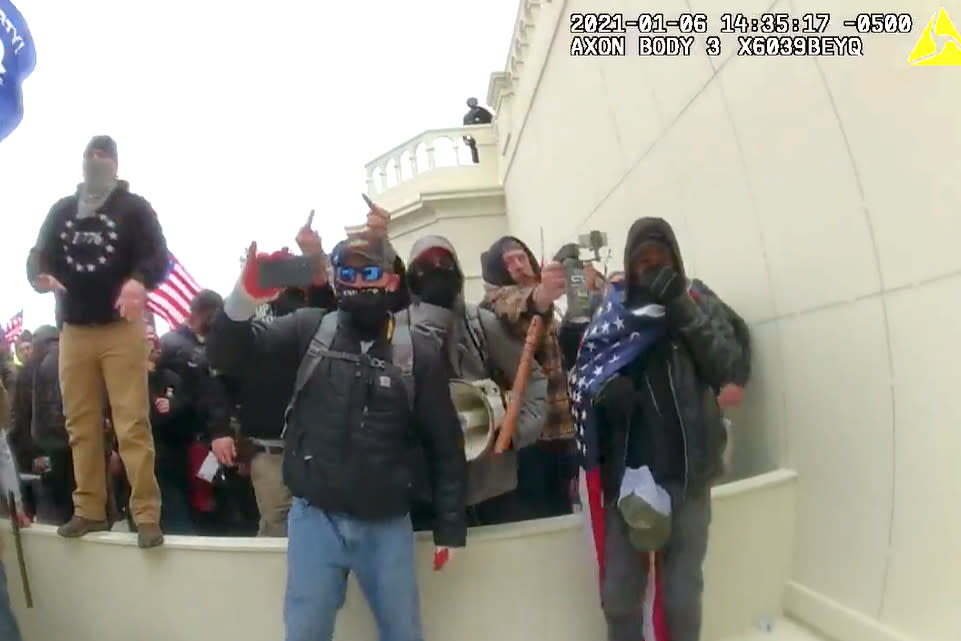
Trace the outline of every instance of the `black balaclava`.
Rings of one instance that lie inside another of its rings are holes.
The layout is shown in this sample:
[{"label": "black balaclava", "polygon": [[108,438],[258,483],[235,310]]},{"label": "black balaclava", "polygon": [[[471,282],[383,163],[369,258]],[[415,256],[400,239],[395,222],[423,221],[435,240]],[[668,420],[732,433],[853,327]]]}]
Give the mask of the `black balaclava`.
[{"label": "black balaclava", "polygon": [[449,309],[452,309],[462,289],[463,282],[456,270],[431,266],[422,271],[414,280],[412,287],[421,300],[426,303]]}]

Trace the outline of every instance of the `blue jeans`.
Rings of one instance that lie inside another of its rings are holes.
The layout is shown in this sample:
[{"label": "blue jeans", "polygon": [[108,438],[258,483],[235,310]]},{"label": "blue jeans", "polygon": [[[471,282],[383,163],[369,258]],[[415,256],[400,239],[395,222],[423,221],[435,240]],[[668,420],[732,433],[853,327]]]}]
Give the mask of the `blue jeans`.
[{"label": "blue jeans", "polygon": [[287,641],[330,641],[333,637],[336,614],[345,602],[348,573],[353,571],[376,619],[380,641],[423,641],[414,557],[413,532],[409,516],[376,521],[367,521],[311,507],[303,498],[295,498],[288,515],[287,581],[284,614]]},{"label": "blue jeans", "polygon": [[8,591],[4,565],[0,561],[0,639],[7,641],[22,641],[18,625],[11,608]]}]

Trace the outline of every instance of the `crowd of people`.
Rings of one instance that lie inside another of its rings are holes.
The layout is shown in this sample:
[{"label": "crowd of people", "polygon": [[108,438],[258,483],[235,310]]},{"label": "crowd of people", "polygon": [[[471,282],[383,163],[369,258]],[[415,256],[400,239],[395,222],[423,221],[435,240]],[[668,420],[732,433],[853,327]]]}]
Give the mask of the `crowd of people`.
[{"label": "crowd of people", "polygon": [[[436,570],[466,543],[467,527],[565,515],[579,509],[578,467],[586,470],[592,520],[598,519],[603,605],[612,641],[641,638],[646,551],[664,554],[665,611],[674,641],[697,641],[700,625],[701,566],[706,551],[710,484],[720,476],[727,437],[724,410],[739,404],[750,374],[750,338],[745,323],[702,282],[688,279],[674,233],[662,219],[640,219],[629,232],[622,271],[604,276],[588,262],[583,271],[590,296],[590,322],[556,313],[570,283],[561,262],[541,262],[520,238],[501,237],[480,257],[486,296],[476,303],[464,300],[464,272],[454,246],[440,235],[419,238],[406,260],[396,254],[387,237],[388,211],[371,204],[366,226],[327,251],[309,218],[294,240],[315,268],[310,286],[265,286],[261,266],[288,257],[288,251],[263,254],[251,243],[234,289],[224,295],[206,289],[195,296],[185,323],[159,338],[145,315],[145,294],[166,278],[169,260],[160,220],[148,203],[117,178],[118,148],[110,137],[97,136],[84,150],[84,183],[50,210],[27,262],[27,278],[36,291],[56,294],[57,324],[22,333],[0,358],[10,417],[0,415],[23,485],[18,518],[56,524],[63,537],[80,537],[126,519],[144,549],[163,544],[164,533],[288,537],[288,573],[284,617],[288,641],[331,638],[350,572],[355,573],[386,641],[422,640],[413,553],[413,531],[433,531]],[[478,455],[466,456],[463,419],[451,396],[450,381],[488,381],[516,406],[504,452],[492,440]],[[643,469],[671,506],[666,513],[635,478]],[[642,532],[666,517],[668,525],[656,541]]]}]

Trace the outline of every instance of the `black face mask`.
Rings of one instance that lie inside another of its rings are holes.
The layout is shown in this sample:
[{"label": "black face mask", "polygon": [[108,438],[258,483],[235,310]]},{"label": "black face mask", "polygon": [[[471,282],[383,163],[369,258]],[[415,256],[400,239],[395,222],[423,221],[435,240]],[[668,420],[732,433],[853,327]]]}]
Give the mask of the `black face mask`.
[{"label": "black face mask", "polygon": [[338,308],[349,315],[350,324],[363,332],[371,332],[378,329],[383,325],[389,314],[390,300],[387,292],[382,288],[360,288],[344,287],[338,289],[337,296]]},{"label": "black face mask", "polygon": [[432,269],[420,275],[418,285],[418,294],[425,303],[451,309],[461,289],[461,278],[457,272],[449,269]]}]

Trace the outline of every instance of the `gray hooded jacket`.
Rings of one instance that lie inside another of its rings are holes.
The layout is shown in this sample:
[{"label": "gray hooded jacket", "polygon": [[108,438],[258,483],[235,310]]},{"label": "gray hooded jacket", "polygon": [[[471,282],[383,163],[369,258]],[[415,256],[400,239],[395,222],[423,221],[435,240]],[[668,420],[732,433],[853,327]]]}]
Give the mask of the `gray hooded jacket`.
[{"label": "gray hooded jacket", "polygon": [[[413,303],[397,316],[397,322],[410,322],[413,330],[433,338],[447,356],[451,377],[469,380],[493,379],[505,392],[514,381],[523,346],[522,342],[509,335],[493,313],[464,302],[460,295],[451,310],[419,301],[417,293],[413,292]],[[514,490],[517,485],[517,450],[536,442],[542,430],[547,404],[547,379],[535,361],[532,367],[520,412],[512,449],[499,455],[489,452],[468,464],[467,504],[472,505]],[[459,271],[463,274],[453,244],[441,236],[429,235],[421,238],[413,245],[408,265],[427,250],[437,248],[445,250],[453,256]]]}]

